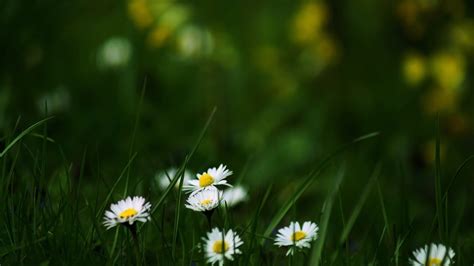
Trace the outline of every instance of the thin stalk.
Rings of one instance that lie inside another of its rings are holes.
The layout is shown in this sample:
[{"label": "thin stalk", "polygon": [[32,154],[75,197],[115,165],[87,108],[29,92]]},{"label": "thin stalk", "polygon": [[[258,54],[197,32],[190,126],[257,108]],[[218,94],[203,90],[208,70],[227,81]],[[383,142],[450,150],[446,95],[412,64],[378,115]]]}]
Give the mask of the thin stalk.
[{"label": "thin stalk", "polygon": [[139,245],[139,241],[136,226],[135,224],[129,225],[130,224],[126,224],[132,236],[133,240],[134,251],[136,256],[136,265],[142,265],[141,260],[140,250]]},{"label": "thin stalk", "polygon": [[205,217],[206,216],[209,228],[209,230],[212,230],[212,215],[214,211],[214,208],[213,210],[207,211],[204,212]]}]

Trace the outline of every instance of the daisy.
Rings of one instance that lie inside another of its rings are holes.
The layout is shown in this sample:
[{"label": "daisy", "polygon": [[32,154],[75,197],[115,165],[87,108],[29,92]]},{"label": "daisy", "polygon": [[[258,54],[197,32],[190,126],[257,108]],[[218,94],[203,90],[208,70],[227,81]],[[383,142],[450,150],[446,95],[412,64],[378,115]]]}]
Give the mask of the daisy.
[{"label": "daisy", "polygon": [[229,207],[235,206],[236,205],[241,202],[245,201],[248,199],[248,195],[247,191],[244,187],[239,185],[239,186],[234,187],[224,190],[222,198],[226,203]]},{"label": "daisy", "polygon": [[188,197],[186,207],[195,211],[203,212],[210,211],[217,207],[218,207],[220,200],[221,196],[222,196],[218,189],[214,187],[209,187],[192,194]]},{"label": "daisy", "polygon": [[220,185],[232,186],[227,183],[226,177],[230,176],[233,172],[228,169],[227,170],[225,165],[221,164],[218,168],[210,168],[205,172],[201,174],[197,174],[197,179],[189,180],[183,187],[183,191],[195,193],[205,188],[210,186],[214,187]]},{"label": "daisy", "polygon": [[[156,181],[157,181],[160,188],[160,189],[165,190],[176,175],[178,169],[174,168],[167,169],[169,170],[158,172],[155,176]],[[187,183],[192,178],[192,174],[189,170],[185,170],[183,177],[184,177],[183,184],[183,185]],[[175,189],[179,189],[179,179],[175,184]]]},{"label": "daisy", "polygon": [[218,228],[215,228],[211,230],[211,232],[207,233],[207,238],[203,238],[204,246],[203,246],[207,262],[213,265],[218,262],[220,266],[224,265],[224,260],[228,260],[232,261],[234,258],[233,256],[237,254],[241,254],[241,251],[237,248],[243,244],[243,242],[236,232],[229,230],[225,235],[225,232],[221,232]]},{"label": "daisy", "polygon": [[111,204],[110,210],[106,211],[103,224],[109,229],[115,226],[120,223],[128,223],[128,225],[132,225],[136,221],[145,222],[150,220],[150,216],[149,211],[152,205],[148,202],[145,203],[145,198],[138,196],[132,198],[128,196],[125,200],[121,200],[115,204]]},{"label": "daisy", "polygon": [[290,246],[290,248],[286,254],[288,256],[290,253],[292,256],[296,248],[302,249],[304,248],[308,248],[311,246],[310,242],[314,240],[318,237],[318,232],[319,228],[315,223],[307,221],[308,222],[304,222],[302,228],[298,222],[291,222],[289,226],[279,229],[277,236],[275,240],[275,245],[280,246]]},{"label": "daisy", "polygon": [[[446,248],[443,244],[436,244],[432,243],[429,248],[427,244],[422,248],[417,249],[413,253],[414,259],[410,259],[410,264],[414,266],[424,266],[426,261],[428,266],[448,266],[454,264],[453,259],[455,255],[454,251],[450,248]],[[429,256],[427,257],[428,252],[429,252]],[[444,258],[444,263],[442,263]]]}]

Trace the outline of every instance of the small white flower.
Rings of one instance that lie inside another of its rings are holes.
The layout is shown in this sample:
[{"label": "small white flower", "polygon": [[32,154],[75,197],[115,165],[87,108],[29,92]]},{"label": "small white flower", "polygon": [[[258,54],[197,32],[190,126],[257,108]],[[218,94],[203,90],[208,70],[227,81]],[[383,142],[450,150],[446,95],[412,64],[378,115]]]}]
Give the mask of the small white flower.
[{"label": "small white flower", "polygon": [[212,53],[214,46],[214,42],[213,37],[210,31],[204,28],[193,26],[184,26],[178,33],[176,42],[179,54],[184,58],[189,59],[197,57],[206,56],[210,55]]},{"label": "small white flower", "polygon": [[209,187],[190,195],[187,200],[187,204],[184,205],[190,209],[201,212],[213,210],[215,208],[219,206],[221,196],[222,196],[218,189],[214,187]]},{"label": "small white flower", "polygon": [[145,198],[138,196],[132,197],[134,198],[128,197],[124,200],[121,200],[115,204],[111,204],[110,211],[106,211],[103,224],[109,229],[115,226],[120,223],[127,223],[131,225],[136,221],[145,222],[150,220],[150,216],[149,212],[151,205],[149,202],[145,203]]},{"label": "small white flower", "polygon": [[112,37],[105,41],[99,49],[97,56],[97,63],[99,67],[103,69],[112,68],[116,68],[124,66],[128,63],[131,57],[132,53],[132,46],[129,40],[125,38],[119,37]]},{"label": "small white flower", "polygon": [[[169,185],[171,181],[175,176],[177,172],[177,168],[171,168],[167,170],[159,172],[155,176],[156,181],[157,181],[160,188],[160,189],[165,190]],[[184,175],[183,185],[184,185],[192,178],[192,174],[189,170],[185,170]],[[179,179],[175,184],[175,188],[178,189],[179,187],[179,181],[180,183]]]},{"label": "small white flower", "polygon": [[[453,259],[455,255],[454,251],[450,248],[447,249],[444,245],[440,244],[436,244],[432,243],[429,248],[427,244],[422,248],[417,249],[413,253],[414,259],[409,260],[411,265],[416,266],[424,266],[426,261],[428,266],[448,266],[454,264]],[[428,253],[429,249],[429,257],[427,257]],[[442,263],[444,258],[444,263]]]},{"label": "small white flower", "polygon": [[298,222],[291,222],[289,226],[279,229],[277,236],[275,240],[275,245],[280,246],[290,246],[290,248],[286,254],[288,256],[289,254],[293,255],[296,248],[302,249],[305,248],[310,248],[311,244],[309,243],[318,238],[318,232],[319,228],[315,223],[307,221],[308,222],[304,222],[302,228]]},{"label": "small white flower", "polygon": [[218,168],[210,168],[205,172],[201,174],[197,174],[197,179],[189,180],[183,188],[184,191],[189,192],[195,193],[205,188],[210,186],[214,187],[220,185],[232,186],[227,183],[226,177],[230,176],[233,172],[228,169],[227,170],[225,165],[221,164]]},{"label": "small white flower", "polygon": [[239,186],[232,187],[225,190],[224,189],[223,196],[223,201],[225,201],[229,207],[235,206],[235,205],[248,199],[248,195],[247,191],[244,187],[239,185]]},{"label": "small white flower", "polygon": [[237,248],[243,244],[243,242],[236,232],[229,230],[225,235],[225,232],[221,232],[218,228],[214,228],[211,232],[207,233],[207,238],[203,238],[204,242],[204,249],[207,262],[213,265],[218,262],[220,266],[224,265],[224,260],[228,260],[232,261],[235,254],[241,254],[241,251]]}]

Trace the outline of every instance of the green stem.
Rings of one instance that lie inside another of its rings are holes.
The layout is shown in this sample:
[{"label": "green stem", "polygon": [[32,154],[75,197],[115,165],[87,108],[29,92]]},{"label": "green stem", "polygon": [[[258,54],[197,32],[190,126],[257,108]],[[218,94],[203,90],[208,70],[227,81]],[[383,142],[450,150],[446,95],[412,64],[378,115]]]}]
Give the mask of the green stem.
[{"label": "green stem", "polygon": [[212,215],[214,211],[214,208],[213,210],[207,211],[204,212],[205,216],[206,216],[209,228],[209,230],[212,230]]},{"label": "green stem", "polygon": [[141,260],[141,259],[138,236],[136,226],[135,224],[129,225],[130,224],[126,224],[129,229],[133,239],[133,244],[136,257],[136,262],[138,266],[142,265]]}]

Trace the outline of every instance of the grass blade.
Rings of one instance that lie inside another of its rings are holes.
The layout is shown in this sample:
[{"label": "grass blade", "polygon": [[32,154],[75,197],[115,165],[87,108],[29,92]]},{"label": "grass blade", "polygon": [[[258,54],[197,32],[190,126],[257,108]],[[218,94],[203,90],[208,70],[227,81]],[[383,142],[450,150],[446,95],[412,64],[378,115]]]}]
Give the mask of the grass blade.
[{"label": "grass blade", "polygon": [[26,129],[22,132],[8,144],[5,148],[0,154],[0,158],[1,158],[18,142],[24,137],[34,130],[35,129],[49,120],[50,120],[54,117],[49,117],[44,119],[43,119],[35,123]]},{"label": "grass blade", "polygon": [[207,121],[198,138],[198,140],[189,154],[190,155],[187,155],[185,160],[182,166],[177,172],[176,176],[171,181],[169,185],[162,195],[158,201],[154,206],[151,211],[152,215],[161,205],[172,190],[174,187],[180,176],[184,174],[184,170],[188,163],[191,157],[192,157],[202,141],[203,138],[214,116],[216,111],[216,107],[215,106],[209,117]]},{"label": "grass blade", "polygon": [[264,237],[261,242],[261,245],[263,245],[266,237],[267,239],[278,224],[283,218],[290,209],[293,204],[297,201],[306,190],[313,182],[315,177],[319,175],[322,169],[327,165],[330,160],[343,151],[355,144],[368,139],[378,136],[379,132],[372,132],[374,133],[367,134],[357,138],[348,143],[344,145],[328,156],[319,163],[314,170],[310,172],[304,180],[296,190],[296,192],[282,207],[272,219],[264,233]]},{"label": "grass blade", "polygon": [[370,179],[360,197],[359,200],[355,206],[353,211],[347,222],[347,223],[342,232],[341,236],[339,240],[339,244],[342,245],[346,240],[349,235],[350,232],[365,203],[372,189],[374,183],[377,179],[380,173],[381,166],[377,165]]},{"label": "grass blade", "polygon": [[441,180],[441,170],[440,147],[440,127],[439,114],[436,121],[436,136],[435,159],[435,190],[436,206],[436,210],[438,221],[438,233],[441,240],[444,241],[444,221],[442,216],[444,213],[442,209],[442,203]]},{"label": "grass blade", "polygon": [[323,206],[320,225],[320,234],[319,238],[314,247],[311,256],[310,265],[319,266],[321,260],[321,256],[327,234],[327,230],[331,214],[334,201],[340,185],[341,184],[345,174],[345,167],[341,167],[336,176],[334,182],[332,189],[326,198],[325,202]]}]

